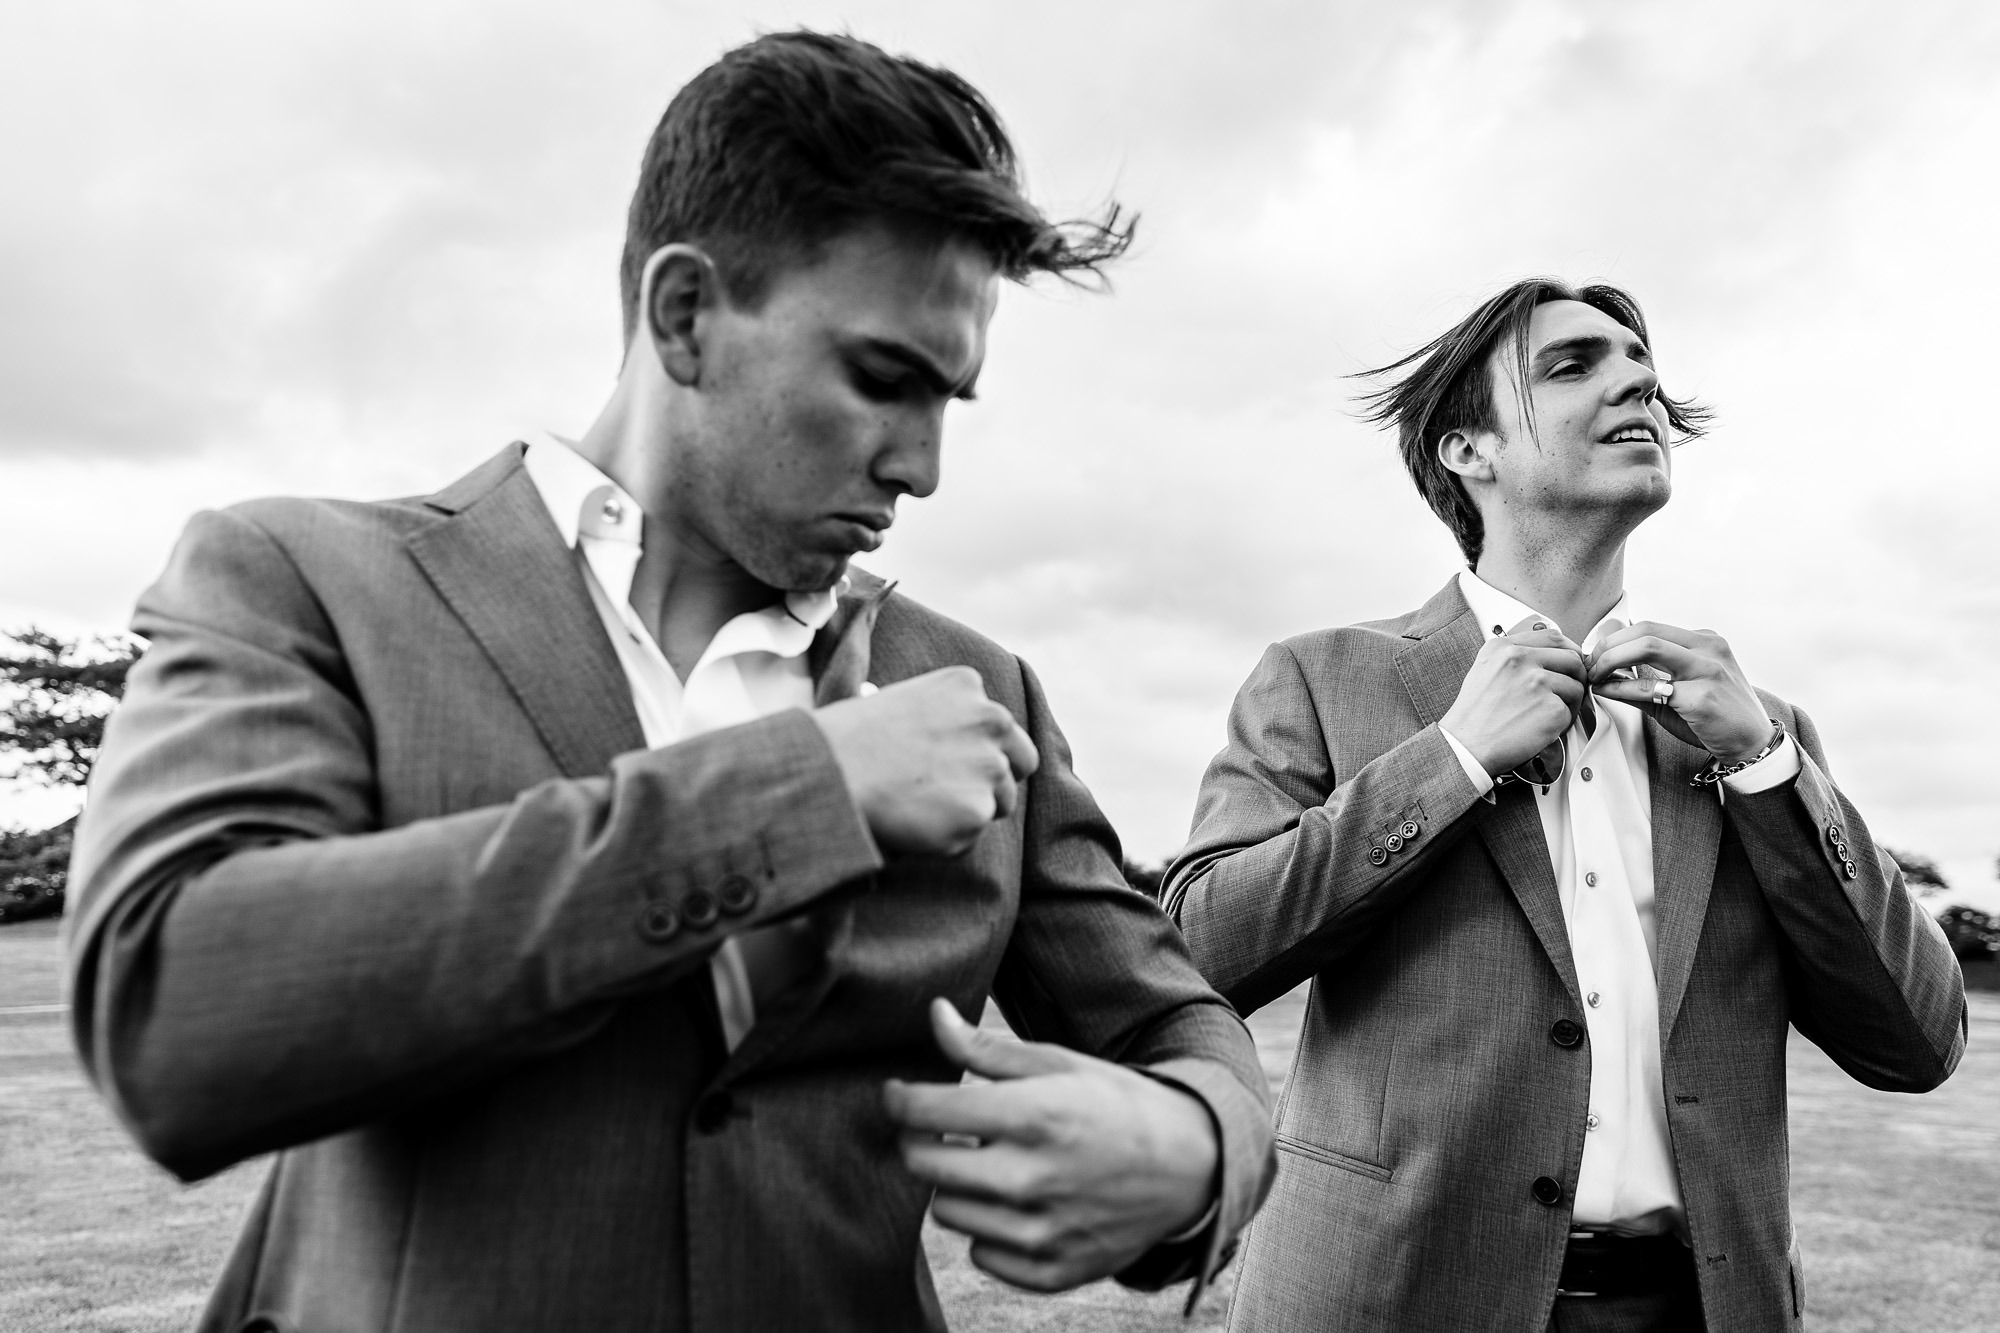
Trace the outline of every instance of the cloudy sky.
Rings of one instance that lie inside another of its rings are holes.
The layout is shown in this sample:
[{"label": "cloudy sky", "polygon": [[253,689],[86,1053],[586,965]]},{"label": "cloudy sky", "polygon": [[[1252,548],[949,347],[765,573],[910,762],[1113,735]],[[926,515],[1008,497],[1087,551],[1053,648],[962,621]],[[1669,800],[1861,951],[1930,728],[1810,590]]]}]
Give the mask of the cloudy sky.
[{"label": "cloudy sky", "polygon": [[[1829,740],[1835,772],[1885,841],[1939,858],[1962,899],[2000,907],[2000,585],[1988,554],[2000,507],[1992,405],[2000,198],[2000,8],[1987,3],[1328,2],[692,3],[0,3],[0,625],[115,630],[194,509],[285,491],[365,497],[433,490],[525,430],[582,430],[610,387],[619,353],[614,265],[642,141],[674,88],[731,43],[792,24],[842,29],[955,68],[988,92],[1017,133],[1040,202],[1073,213],[1113,196],[1143,213],[1142,240],[1109,298],[1039,287],[1004,296],[978,403],[952,409],[944,490],[906,512],[874,568],[1035,661],[1092,784],[1140,858],[1176,848],[1232,692],[1272,638],[1412,608],[1453,573],[1455,550],[1399,472],[1389,440],[1353,420],[1354,371],[1409,350],[1507,279],[1540,271],[1627,284],[1647,306],[1668,388],[1710,400],[1720,426],[1676,455],[1676,500],[1635,539],[1630,589],[1654,617],[1724,631],[1756,680],[1811,710]],[[40,822],[49,798],[0,796],[0,820]]]}]

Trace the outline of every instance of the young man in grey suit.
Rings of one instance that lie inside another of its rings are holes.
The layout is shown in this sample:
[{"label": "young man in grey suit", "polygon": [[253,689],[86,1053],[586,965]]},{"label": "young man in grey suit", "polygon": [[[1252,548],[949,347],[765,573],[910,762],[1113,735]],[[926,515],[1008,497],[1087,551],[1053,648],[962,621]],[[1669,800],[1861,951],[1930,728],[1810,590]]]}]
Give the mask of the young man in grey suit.
[{"label": "young man in grey suit", "polygon": [[[267,500],[196,518],[133,622],[149,645],[110,732],[79,842],[71,948],[76,1040],[98,1086],[147,1152],[188,1180],[264,1152],[278,1155],[200,1328],[300,1333],[942,1328],[918,1236],[924,1210],[973,1238],[973,1261],[1011,1282],[1052,1291],[1110,1274],[1145,1288],[1215,1273],[1269,1179],[1268,1093],[1250,1040],[1151,901],[1123,885],[1115,836],[1078,780],[1033,672],[1006,651],[847,566],[881,541],[900,499],[936,489],[944,409],[973,392],[1000,278],[1096,267],[1125,248],[1117,223],[1052,225],[1022,198],[1008,138],[983,98],[957,77],[847,38],[792,32],[735,49],[678,94],[646,150],[622,262],[627,354],[613,397],[583,437],[519,442],[434,496],[391,503]],[[971,1029],[990,991],[1028,1044]]]},{"label": "young man in grey suit", "polygon": [[1696,432],[1703,413],[1662,394],[1639,308],[1617,289],[1534,279],[1512,286],[1394,369],[1404,375],[1374,399],[1423,495],[1456,535],[1469,566],[1418,611],[1390,620],[1305,634],[1272,647],[1236,699],[1224,748],[1205,775],[1190,843],[1169,869],[1167,899],[1205,973],[1245,1013],[1311,980],[1305,1028],[1279,1116],[1280,1178],[1248,1241],[1230,1326],[1258,1330],[1774,1330],[1799,1323],[1806,1298],[1788,1211],[1784,1052],[1790,1023],[1870,1087],[1923,1092],[1949,1076],[1964,1047],[1963,980],[1945,941],[1828,773],[1818,734],[1804,712],[1752,686],[1721,635],[1638,619],[1623,590],[1626,537],[1669,499],[1672,436]]}]

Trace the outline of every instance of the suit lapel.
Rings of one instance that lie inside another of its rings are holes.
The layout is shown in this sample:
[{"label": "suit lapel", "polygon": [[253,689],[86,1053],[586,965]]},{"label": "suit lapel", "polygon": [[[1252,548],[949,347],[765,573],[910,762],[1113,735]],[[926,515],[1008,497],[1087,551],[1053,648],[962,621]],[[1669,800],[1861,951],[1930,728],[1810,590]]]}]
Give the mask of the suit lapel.
[{"label": "suit lapel", "polygon": [[491,659],[565,774],[577,778],[602,773],[614,756],[645,746],[629,687],[580,572],[521,463],[522,447],[516,444],[427,503],[446,516],[407,540],[412,557]]},{"label": "suit lapel", "polygon": [[[1550,960],[1573,997],[1578,994],[1573,957],[1545,835],[1532,793],[1520,784],[1499,790],[1495,803],[1479,802],[1474,808],[1475,825]],[[1423,725],[1435,724],[1449,710],[1485,638],[1453,579],[1417,613],[1404,637],[1416,640],[1396,655],[1398,670]]]},{"label": "suit lapel", "polygon": [[1721,805],[1711,792],[1690,787],[1691,777],[1707,764],[1708,754],[1677,739],[1648,716],[1644,723],[1648,763],[1655,890],[1656,962],[1661,1038],[1664,1049],[1686,989],[1705,918],[1717,864],[1722,824]]}]

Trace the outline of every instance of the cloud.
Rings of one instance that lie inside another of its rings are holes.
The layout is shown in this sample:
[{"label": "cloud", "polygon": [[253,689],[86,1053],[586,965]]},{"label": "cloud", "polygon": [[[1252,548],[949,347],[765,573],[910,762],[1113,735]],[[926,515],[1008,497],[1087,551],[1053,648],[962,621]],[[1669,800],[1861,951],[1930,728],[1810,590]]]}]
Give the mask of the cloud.
[{"label": "cloud", "polygon": [[1017,132],[1037,195],[1059,212],[1086,211],[1111,193],[1144,213],[1140,246],[1106,299],[1044,286],[1004,298],[978,406],[953,409],[944,491],[907,512],[875,566],[1038,664],[1088,777],[1142,857],[1173,850],[1232,692],[1270,639],[1413,607],[1453,571],[1453,548],[1401,473],[1388,439],[1354,421],[1352,373],[1411,349],[1504,280],[1537,270],[1624,282],[1646,303],[1669,383],[1721,408],[1716,434],[1679,452],[1676,502],[1634,541],[1629,577],[1649,608],[1726,631],[1759,680],[1807,705],[1830,739],[1836,770],[1887,839],[1971,867],[2000,849],[2000,788],[1989,774],[2000,725],[1984,707],[2000,626],[1988,539],[2000,485],[1981,408],[2000,273],[1989,239],[2000,138],[2000,11],[1974,2],[1897,9],[1845,0],[1815,6],[1810,24],[1779,3],[1602,6],[1579,1],[937,5],[903,3],[397,4],[79,4],[23,10],[0,57],[0,131],[12,170],[0,241],[0,477],[24,505],[0,534],[0,623],[118,624],[190,509],[264,492],[407,493],[437,486],[525,428],[585,426],[616,370],[616,248],[639,149],[670,92],[721,49],[763,27],[843,28],[958,69],[988,93]]}]

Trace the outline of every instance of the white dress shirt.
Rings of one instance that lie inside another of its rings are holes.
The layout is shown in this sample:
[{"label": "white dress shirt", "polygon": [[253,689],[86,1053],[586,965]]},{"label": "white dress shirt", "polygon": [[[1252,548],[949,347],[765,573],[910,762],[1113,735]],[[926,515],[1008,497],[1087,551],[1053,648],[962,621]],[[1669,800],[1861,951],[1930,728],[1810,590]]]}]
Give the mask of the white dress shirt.
[{"label": "white dress shirt", "polygon": [[[787,594],[781,603],[735,617],[717,631],[683,684],[628,599],[643,547],[643,515],[638,503],[559,436],[545,435],[530,443],[523,462],[566,545],[574,549],[587,587],[624,671],[647,746],[658,747],[791,708],[812,708],[814,689],[805,657],[816,631],[834,615],[839,590]],[[806,925],[796,920],[739,933],[723,941],[710,965],[726,1041],[733,1051],[756,1021],[755,991],[778,980]]]},{"label": "white dress shirt", "polygon": [[[1637,1234],[1685,1231],[1684,1204],[1674,1160],[1662,1086],[1650,791],[1642,712],[1637,706],[1594,697],[1598,722],[1589,736],[1579,719],[1566,734],[1567,760],[1557,782],[1534,790],[1584,1002],[1591,1063],[1589,1112],[1573,1213],[1574,1224]],[[1466,571],[1458,575],[1462,593],[1489,639],[1538,612]],[[1797,754],[1788,741],[1756,765],[1723,780],[1740,792],[1776,787],[1799,772]],[[1623,596],[1580,644],[1586,653],[1633,619]],[[1454,735],[1444,735],[1476,789],[1491,801],[1494,780]]]}]

